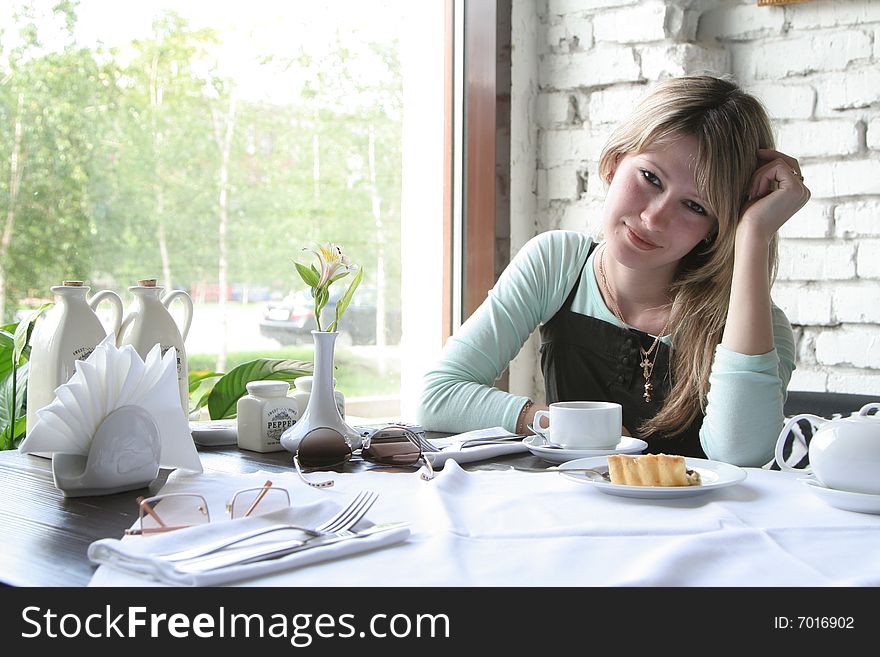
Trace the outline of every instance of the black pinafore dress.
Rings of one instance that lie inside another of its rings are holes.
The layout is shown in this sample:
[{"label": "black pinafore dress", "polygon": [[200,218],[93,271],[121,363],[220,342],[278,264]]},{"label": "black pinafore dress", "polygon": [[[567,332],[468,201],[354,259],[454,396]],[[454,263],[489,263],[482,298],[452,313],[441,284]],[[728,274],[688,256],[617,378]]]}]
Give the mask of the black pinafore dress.
[{"label": "black pinafore dress", "polygon": [[[652,402],[645,402],[643,397],[645,381],[641,367],[639,347],[649,348],[655,339],[643,331],[622,328],[599,319],[574,312],[570,309],[583,275],[583,267],[574,286],[559,311],[540,328],[541,343],[540,350],[547,402],[589,400],[621,403],[624,426],[635,435],[638,427],[658,412],[669,390],[669,347],[662,342],[658,343],[652,379]],[[670,437],[658,434],[639,436],[649,444],[646,453],[663,453],[702,458],[706,458],[698,437],[703,418],[701,414],[683,433]]]}]

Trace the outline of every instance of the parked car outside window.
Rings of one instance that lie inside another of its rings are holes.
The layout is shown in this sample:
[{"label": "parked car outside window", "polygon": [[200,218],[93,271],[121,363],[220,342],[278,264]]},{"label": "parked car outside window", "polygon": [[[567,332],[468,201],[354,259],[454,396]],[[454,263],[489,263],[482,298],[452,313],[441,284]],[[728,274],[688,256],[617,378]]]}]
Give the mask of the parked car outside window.
[{"label": "parked car outside window", "polygon": [[[282,345],[288,345],[311,342],[311,331],[316,329],[313,299],[308,291],[301,290],[288,294],[283,300],[267,303],[260,324],[260,335],[276,340]],[[376,344],[376,288],[362,287],[356,291],[353,299],[340,320],[338,347]],[[386,344],[396,344],[400,342],[401,320],[399,309],[386,311]],[[336,304],[345,291],[343,287],[335,290],[331,288],[329,300],[322,313],[322,328],[326,328],[334,320]]]}]

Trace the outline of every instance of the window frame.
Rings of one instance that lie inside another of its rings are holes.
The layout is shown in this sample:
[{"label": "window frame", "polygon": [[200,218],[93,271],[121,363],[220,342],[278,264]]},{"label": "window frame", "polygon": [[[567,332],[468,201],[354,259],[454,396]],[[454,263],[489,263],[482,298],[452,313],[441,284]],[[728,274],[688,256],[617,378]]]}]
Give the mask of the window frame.
[{"label": "window frame", "polygon": [[443,331],[444,341],[484,300],[510,259],[510,170],[511,0],[447,0],[447,28],[453,36],[448,41],[447,66],[447,173],[449,180],[445,187],[448,208],[444,208],[446,242],[444,246],[444,324]]}]

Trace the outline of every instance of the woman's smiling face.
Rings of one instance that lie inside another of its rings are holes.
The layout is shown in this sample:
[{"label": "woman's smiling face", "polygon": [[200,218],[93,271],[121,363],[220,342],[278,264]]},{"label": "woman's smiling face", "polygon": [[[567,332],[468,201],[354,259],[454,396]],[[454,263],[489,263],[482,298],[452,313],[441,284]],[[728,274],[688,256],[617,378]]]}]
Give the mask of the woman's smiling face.
[{"label": "woman's smiling face", "polygon": [[623,265],[637,270],[668,269],[672,273],[680,260],[713,232],[717,222],[707,201],[698,194],[694,172],[698,144],[695,137],[685,134],[670,142],[655,145],[641,153],[625,155],[619,159],[613,171],[603,210],[603,230],[612,256]]}]

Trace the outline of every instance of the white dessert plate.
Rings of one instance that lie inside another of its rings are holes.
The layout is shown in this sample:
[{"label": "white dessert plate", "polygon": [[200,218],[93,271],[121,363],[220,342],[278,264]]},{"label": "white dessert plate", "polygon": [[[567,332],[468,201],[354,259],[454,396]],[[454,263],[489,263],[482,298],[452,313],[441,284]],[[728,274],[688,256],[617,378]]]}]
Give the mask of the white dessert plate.
[{"label": "white dessert plate", "polygon": [[803,478],[799,480],[809,488],[813,494],[831,506],[839,509],[861,513],[880,514],[880,495],[846,491],[828,488],[815,479]]},{"label": "white dessert plate", "polygon": [[640,439],[629,437],[621,437],[620,441],[615,447],[603,449],[586,449],[552,448],[543,444],[543,438],[539,435],[534,435],[526,438],[522,441],[532,454],[550,463],[561,464],[575,459],[596,456],[605,456],[613,454],[626,454],[642,452],[647,447],[647,443]]},{"label": "white dessert plate", "polygon": [[[743,469],[729,464],[704,459],[685,457],[686,468],[698,471],[703,483],[697,486],[663,487],[647,486],[631,486],[611,483],[600,474],[608,472],[607,457],[600,456],[573,460],[558,466],[562,476],[577,482],[594,486],[604,493],[617,496],[656,499],[686,497],[702,494],[716,489],[734,485],[744,481],[747,475]],[[578,469],[589,468],[596,470],[599,474],[587,472],[565,472],[566,469]]]}]

